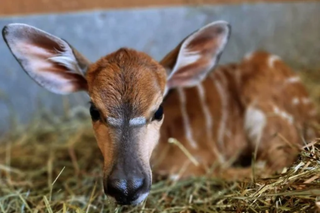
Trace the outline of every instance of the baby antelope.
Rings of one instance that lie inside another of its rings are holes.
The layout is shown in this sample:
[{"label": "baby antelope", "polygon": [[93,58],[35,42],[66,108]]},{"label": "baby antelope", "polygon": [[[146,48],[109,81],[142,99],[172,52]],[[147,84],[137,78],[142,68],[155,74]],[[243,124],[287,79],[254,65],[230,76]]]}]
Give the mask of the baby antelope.
[{"label": "baby antelope", "polygon": [[[226,161],[231,158],[238,158],[253,151],[257,146],[257,160],[265,161],[268,166],[276,170],[292,163],[297,153],[296,146],[301,143],[301,136],[305,132],[312,136],[312,131],[305,131],[305,125],[316,113],[305,89],[298,78],[279,58],[263,52],[254,53],[246,57],[241,63],[228,65],[214,69],[228,41],[230,33],[230,25],[222,20],[209,24],[188,36],[159,62],[144,53],[132,49],[122,48],[92,63],[65,41],[44,31],[28,25],[16,23],[5,26],[3,30],[3,37],[12,53],[25,71],[34,81],[51,92],[64,95],[84,90],[90,97],[91,104],[90,111],[95,136],[104,159],[103,173],[104,192],[123,205],[138,204],[148,196],[152,182],[152,162],[156,167],[155,173],[168,175],[177,174],[181,177],[204,174],[213,163]],[[199,164],[194,165],[180,148],[168,143],[168,138],[175,138],[192,154]],[[186,168],[183,173],[179,173],[182,167]]]}]

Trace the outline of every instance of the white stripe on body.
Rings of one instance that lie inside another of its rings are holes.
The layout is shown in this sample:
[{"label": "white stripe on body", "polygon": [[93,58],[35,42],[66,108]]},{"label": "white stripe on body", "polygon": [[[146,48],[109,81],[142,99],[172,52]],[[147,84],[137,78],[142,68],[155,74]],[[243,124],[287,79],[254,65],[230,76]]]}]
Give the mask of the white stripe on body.
[{"label": "white stripe on body", "polygon": [[288,84],[292,83],[296,83],[301,81],[299,76],[292,76],[294,77],[290,77],[286,79],[285,78],[285,83],[289,83]]},{"label": "white stripe on body", "polygon": [[268,61],[268,65],[270,68],[274,68],[274,64],[276,60],[277,61],[281,60],[279,56],[275,55],[271,55],[270,57],[269,55]]},{"label": "white stripe on body", "polygon": [[185,132],[186,136],[186,138],[191,146],[194,148],[198,148],[197,142],[194,140],[190,123],[186,108],[186,98],[185,93],[182,88],[177,88],[178,93],[180,102],[180,108],[182,115],[184,127]]},{"label": "white stripe on body", "polygon": [[[224,144],[224,135],[226,127],[226,123],[228,118],[228,94],[224,89],[222,85],[222,84],[227,85],[227,82],[223,75],[219,72],[219,76],[220,76],[222,82],[219,82],[217,79],[213,78],[213,81],[217,89],[218,93],[220,97],[221,103],[221,117],[220,122],[218,128],[218,142],[221,148]],[[216,70],[218,71],[220,71],[221,70]],[[216,73],[217,75],[218,73],[218,72]]]},{"label": "white stripe on body", "polygon": [[199,93],[201,107],[204,115],[205,117],[206,128],[206,132],[208,137],[208,141],[211,142],[212,140],[212,135],[213,119],[208,107],[208,106],[205,99],[205,92],[202,83],[201,83],[197,85],[198,95]]},{"label": "white stripe on body", "polygon": [[210,112],[208,105],[205,100],[206,95],[205,93],[205,89],[202,84],[199,84],[197,87],[199,96],[200,98],[200,103],[205,117],[206,125],[206,130],[208,138],[208,143],[213,143],[213,151],[216,156],[218,161],[221,163],[225,162],[224,158],[219,151],[213,139],[213,118]]}]

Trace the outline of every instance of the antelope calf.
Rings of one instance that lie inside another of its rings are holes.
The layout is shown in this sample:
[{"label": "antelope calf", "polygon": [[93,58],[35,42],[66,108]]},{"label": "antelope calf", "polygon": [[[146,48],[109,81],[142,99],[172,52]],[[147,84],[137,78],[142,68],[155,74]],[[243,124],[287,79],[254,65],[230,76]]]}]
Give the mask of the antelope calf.
[{"label": "antelope calf", "polygon": [[[104,191],[120,204],[138,204],[147,197],[152,183],[151,158],[154,148],[158,145],[152,159],[155,163],[156,172],[167,175],[178,174],[183,177],[203,174],[216,162],[225,162],[232,158],[239,159],[257,150],[257,160],[265,161],[268,166],[276,170],[292,163],[297,153],[296,146],[300,144],[305,133],[312,134],[304,125],[315,116],[315,110],[304,87],[297,76],[277,57],[261,52],[248,55],[241,63],[222,66],[213,70],[229,38],[230,28],[226,22],[218,21],[205,26],[187,37],[161,61],[157,62],[144,53],[132,49],[124,48],[103,57],[94,63],[90,62],[65,41],[48,33],[24,24],[10,24],[4,27],[3,36],[10,50],[27,74],[43,87],[52,92],[60,94],[68,94],[79,91],[87,91],[91,100],[90,112],[96,139],[104,158]],[[190,160],[180,147],[168,143],[168,138],[175,138],[197,161],[199,165],[190,164]],[[167,114],[164,120],[164,108]],[[180,168],[186,168],[182,174]]]}]

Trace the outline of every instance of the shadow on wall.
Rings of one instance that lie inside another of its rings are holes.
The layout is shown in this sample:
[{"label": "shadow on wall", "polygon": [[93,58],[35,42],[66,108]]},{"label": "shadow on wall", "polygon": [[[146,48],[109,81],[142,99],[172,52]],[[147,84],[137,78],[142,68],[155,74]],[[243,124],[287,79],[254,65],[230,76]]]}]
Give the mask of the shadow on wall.
[{"label": "shadow on wall", "polygon": [[[223,6],[210,6],[194,8],[186,7],[134,10],[102,11],[68,14],[57,14],[4,18],[0,18],[0,27],[13,22],[27,23],[49,32],[65,39],[91,60],[93,61],[121,47],[129,47],[144,51],[159,60],[183,38],[193,31],[210,22],[217,20],[225,20],[231,23],[233,29],[230,41],[223,55],[221,63],[239,60],[248,52],[258,49],[264,49],[278,55],[295,68],[307,67],[312,68],[320,67],[320,45],[317,45],[320,38],[320,3],[288,3],[284,4],[266,4]],[[15,114],[18,122],[26,123],[43,108],[54,115],[61,115],[66,105],[88,107],[88,99],[86,95],[81,93],[67,97],[62,97],[48,92],[36,85],[22,70],[9,51],[4,42],[0,40],[0,132],[8,129],[10,117]]]}]

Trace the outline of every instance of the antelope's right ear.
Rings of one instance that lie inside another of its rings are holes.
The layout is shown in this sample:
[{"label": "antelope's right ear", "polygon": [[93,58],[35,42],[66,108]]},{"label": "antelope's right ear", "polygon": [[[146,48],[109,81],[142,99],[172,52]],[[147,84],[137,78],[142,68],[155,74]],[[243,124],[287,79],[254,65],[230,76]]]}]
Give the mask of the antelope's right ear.
[{"label": "antelope's right ear", "polygon": [[2,33],[4,39],[10,50],[22,67],[30,77],[40,85],[53,93],[62,94],[67,94],[83,90],[87,90],[87,82],[84,76],[85,71],[89,65],[89,61],[78,52],[71,47],[68,43],[59,38],[34,27],[24,24],[13,23],[15,24],[10,24],[4,27]]},{"label": "antelope's right ear", "polygon": [[177,47],[164,57],[164,58],[160,63],[166,68],[168,76],[167,79],[167,90],[178,87],[189,87],[194,86],[201,82],[213,68],[217,63],[229,39],[231,28],[227,22],[221,21],[217,21],[207,25],[185,38]]}]

